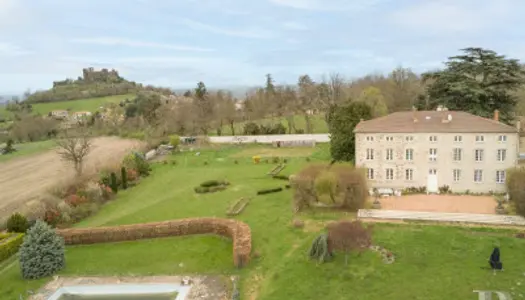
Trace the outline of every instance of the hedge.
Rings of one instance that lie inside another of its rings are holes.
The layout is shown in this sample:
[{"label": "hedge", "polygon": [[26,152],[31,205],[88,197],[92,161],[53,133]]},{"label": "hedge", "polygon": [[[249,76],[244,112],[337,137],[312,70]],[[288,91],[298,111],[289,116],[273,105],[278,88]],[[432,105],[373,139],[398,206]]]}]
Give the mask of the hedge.
[{"label": "hedge", "polygon": [[283,175],[273,175],[272,178],[282,180],[288,181],[289,180],[289,176]]},{"label": "hedge", "polygon": [[7,259],[16,253],[20,247],[23,241],[24,234],[20,233],[16,233],[18,234],[12,234],[11,237],[4,239],[0,242],[0,262],[1,262]]},{"label": "hedge", "polygon": [[64,238],[66,245],[90,244],[99,243],[107,243],[125,241],[130,241],[142,239],[201,234],[214,234],[231,238],[233,241],[233,261],[235,266],[240,268],[244,266],[249,262],[252,244],[251,243],[251,231],[249,226],[245,223],[230,219],[208,218],[189,218],[169,221],[150,223],[115,226],[111,227],[81,228],[67,229],[57,230],[57,233]]},{"label": "hedge", "polygon": [[281,187],[277,188],[268,189],[257,191],[257,195],[262,195],[272,193],[279,192],[283,190],[283,188]]}]

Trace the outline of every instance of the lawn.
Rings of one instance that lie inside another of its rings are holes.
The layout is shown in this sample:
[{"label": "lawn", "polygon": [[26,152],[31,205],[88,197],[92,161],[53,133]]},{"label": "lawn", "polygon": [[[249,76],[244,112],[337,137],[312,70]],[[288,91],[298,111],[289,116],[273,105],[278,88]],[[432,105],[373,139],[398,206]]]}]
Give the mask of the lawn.
[{"label": "lawn", "polygon": [[109,103],[118,103],[126,99],[131,99],[135,96],[130,94],[128,95],[120,95],[103,97],[83,99],[67,101],[55,102],[43,103],[39,103],[33,104],[33,113],[39,113],[45,115],[54,110],[71,110],[72,112],[81,111],[88,111],[93,112],[98,111],[100,107],[105,105]]},{"label": "lawn", "polygon": [[56,144],[54,140],[47,140],[43,141],[33,142],[28,143],[16,144],[13,146],[18,150],[15,152],[10,154],[4,155],[0,155],[0,163],[19,157],[37,154],[54,148]]},{"label": "lawn", "polygon": [[[327,212],[305,213],[300,216],[307,223],[304,229],[292,228],[291,190],[283,192],[254,197],[243,213],[236,218],[250,224],[253,240],[253,252],[258,254],[246,268],[238,270],[233,267],[230,240],[214,236],[195,236],[72,247],[67,247],[67,268],[59,275],[123,275],[184,274],[201,273],[231,275],[240,275],[242,299],[266,299],[270,300],[305,299],[479,299],[473,290],[481,289],[521,292],[524,296],[514,295],[514,299],[525,299],[525,266],[523,259],[525,240],[512,237],[513,230],[430,226],[419,224],[405,225],[375,224],[374,242],[392,251],[397,258],[393,265],[383,264],[379,256],[372,252],[351,255],[349,264],[345,266],[343,255],[338,255],[335,261],[320,265],[308,260],[306,254],[311,243],[329,220],[353,217],[353,214]],[[109,203],[97,214],[77,225],[81,227],[127,224],[191,217],[225,217],[226,208],[239,197],[253,196],[258,189],[282,186],[285,182],[269,178],[266,174],[274,165],[264,163],[254,166],[249,155],[238,155],[247,148],[231,147],[210,151],[203,150],[199,157],[189,152],[167,158],[178,161],[176,165],[156,163],[152,175],[130,190],[120,192],[116,200]],[[25,282],[21,278],[16,262],[0,273],[0,299],[16,299],[28,289],[38,289],[46,280]],[[195,194],[192,188],[207,179],[228,179],[232,184],[227,190],[211,194]],[[487,259],[494,245],[500,245],[505,271],[494,276],[490,271],[481,268],[488,266]],[[304,157],[289,157],[287,167],[281,174],[292,174],[306,164]],[[311,156],[313,161],[328,159],[328,148],[322,144]],[[261,146],[249,146],[250,155],[258,149],[267,150]]]},{"label": "lawn", "polygon": [[[313,133],[328,133],[328,128],[323,115],[315,115],[311,117],[313,128]],[[269,118],[256,121],[254,122],[260,125],[266,125],[266,126],[280,123],[284,125],[287,129],[288,134],[288,124],[285,118]],[[296,115],[294,119],[296,129],[300,129],[305,130],[306,126],[304,116]],[[242,135],[245,122],[239,122],[234,124],[235,134],[238,135]],[[231,127],[228,125],[222,126],[222,135],[232,135]],[[210,135],[215,135],[217,132],[210,132]]]}]

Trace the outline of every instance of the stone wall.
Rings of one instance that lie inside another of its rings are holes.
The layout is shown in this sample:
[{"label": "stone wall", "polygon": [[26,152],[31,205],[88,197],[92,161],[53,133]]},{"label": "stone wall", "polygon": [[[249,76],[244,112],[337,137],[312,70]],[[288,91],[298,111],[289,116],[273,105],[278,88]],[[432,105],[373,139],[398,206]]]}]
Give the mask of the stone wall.
[{"label": "stone wall", "polygon": [[117,242],[122,241],[130,241],[142,239],[199,234],[216,234],[222,236],[231,238],[233,241],[233,260],[236,267],[242,267],[248,263],[250,259],[251,247],[251,231],[248,225],[242,222],[234,220],[214,218],[193,218],[151,223],[138,224],[107,227],[68,229],[56,230],[64,238],[67,245],[87,244]]}]

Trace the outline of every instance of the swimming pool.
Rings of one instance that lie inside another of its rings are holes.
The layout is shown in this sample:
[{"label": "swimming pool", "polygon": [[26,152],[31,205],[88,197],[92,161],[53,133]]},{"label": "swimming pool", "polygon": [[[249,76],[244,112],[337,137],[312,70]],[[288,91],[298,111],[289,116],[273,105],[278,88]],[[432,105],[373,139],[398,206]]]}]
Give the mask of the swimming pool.
[{"label": "swimming pool", "polygon": [[110,285],[97,285],[69,286],[63,287],[56,291],[48,300],[142,300],[146,299],[151,300],[184,300],[189,291],[190,286],[183,286],[175,284],[114,284]]}]

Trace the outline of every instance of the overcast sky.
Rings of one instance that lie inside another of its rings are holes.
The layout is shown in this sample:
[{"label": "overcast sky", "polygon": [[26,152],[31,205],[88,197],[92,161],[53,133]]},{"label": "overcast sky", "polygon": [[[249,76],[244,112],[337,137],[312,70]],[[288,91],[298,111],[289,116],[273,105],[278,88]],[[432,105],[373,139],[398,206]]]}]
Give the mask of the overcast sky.
[{"label": "overcast sky", "polygon": [[525,0],[166,0],[0,0],[0,94],[47,88],[56,80],[80,76],[82,67],[115,68],[126,78],[144,83],[180,88],[192,87],[200,80],[212,87],[264,84],[264,74],[271,73],[278,83],[295,83],[299,75],[307,73],[316,78],[331,72],[338,72],[348,77],[360,76],[373,72],[386,72],[399,65],[421,71],[439,67],[446,57],[456,54],[458,49],[471,46],[486,47],[514,58],[525,59]]}]

